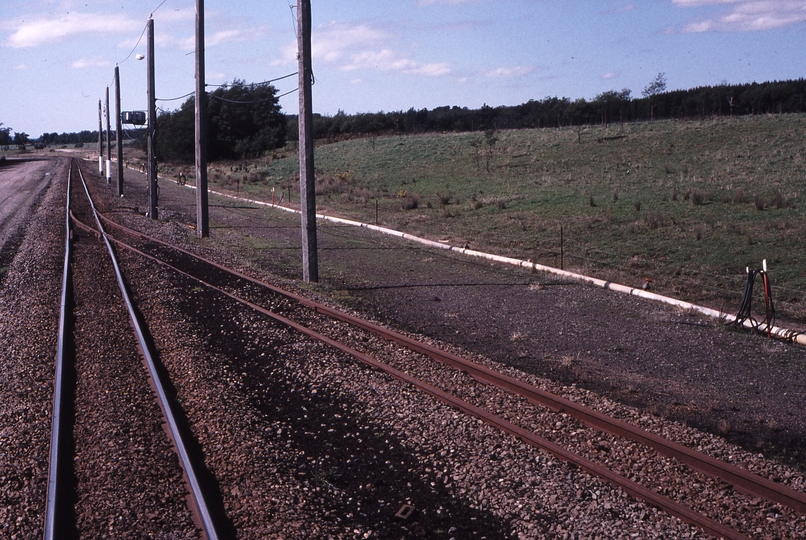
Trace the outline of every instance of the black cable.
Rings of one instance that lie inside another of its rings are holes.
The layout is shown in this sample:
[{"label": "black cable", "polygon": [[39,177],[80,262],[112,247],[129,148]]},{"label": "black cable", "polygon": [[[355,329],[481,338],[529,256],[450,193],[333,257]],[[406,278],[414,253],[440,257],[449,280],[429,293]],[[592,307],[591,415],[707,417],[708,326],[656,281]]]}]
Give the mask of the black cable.
[{"label": "black cable", "polygon": [[[756,270],[748,272],[743,297],[740,307],[735,319],[731,324],[740,327],[748,323],[752,329],[759,330],[763,323],[764,327],[763,330],[770,334],[775,322],[775,309],[773,304],[771,286],[768,274],[763,270]],[[757,277],[761,277],[763,290],[765,301],[765,317],[763,321],[757,321],[752,315],[752,298],[755,281]]]},{"label": "black cable", "polygon": [[749,322],[750,326],[754,329],[758,328],[759,324],[752,316],[752,296],[756,274],[760,271],[748,271],[742,301],[738,312],[735,319],[731,324],[741,327],[744,326],[745,322]]}]

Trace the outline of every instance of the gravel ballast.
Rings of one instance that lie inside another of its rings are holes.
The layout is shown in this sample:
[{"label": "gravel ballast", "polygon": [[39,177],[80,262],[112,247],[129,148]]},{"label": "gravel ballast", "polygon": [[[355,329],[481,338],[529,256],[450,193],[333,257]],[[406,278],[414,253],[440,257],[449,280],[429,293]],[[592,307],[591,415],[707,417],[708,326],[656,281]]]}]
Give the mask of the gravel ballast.
[{"label": "gravel ballast", "polygon": [[[127,253],[123,264],[132,269],[131,286],[192,431],[204,455],[204,461],[225,513],[228,530],[239,538],[702,538],[705,534],[638,501],[588,475],[425,396],[411,388],[310,340]],[[330,294],[405,328],[426,327],[427,334],[462,347],[481,361],[571,398],[805,491],[802,477],[795,471],[730,444],[718,437],[651,414],[663,408],[636,409],[617,402],[618,391],[608,398],[584,388],[565,384],[582,362],[573,357],[553,371],[538,366],[553,365],[551,347],[534,347],[539,333],[531,327],[501,335],[500,319],[514,323],[514,305],[497,305],[497,295],[471,312],[460,308],[458,290],[476,295],[479,289],[511,290],[522,298],[546,292],[572,297],[563,322],[577,337],[587,335],[585,305],[597,309],[598,292],[478,264],[472,277],[457,269],[455,258],[397,246],[385,239],[352,238],[349,230],[325,230],[322,243],[332,281],[305,293]],[[271,246],[290,242],[285,225],[263,226],[252,210],[213,206],[213,238],[199,242],[192,238],[192,192],[164,184],[160,215],[170,221],[150,222],[130,209],[144,207],[144,192],[132,185],[123,201],[102,197],[102,208],[120,207],[111,217],[279,284],[293,273],[292,250]],[[581,425],[552,413],[537,413],[531,405],[509,402],[457,374],[423,365],[418,369],[479,403],[491,403],[511,418],[549,416],[554,438],[588,448],[590,456],[618,453],[610,437],[587,438]],[[745,508],[746,523],[738,523],[754,537],[798,538],[806,529],[806,519],[753,502]],[[677,329],[706,324],[693,316],[651,306],[648,320],[675,321]],[[626,373],[604,370],[618,352],[594,347],[575,354],[608,360],[595,362],[613,386]],[[416,274],[416,261],[426,259],[436,273],[429,277]],[[733,341],[771,346],[742,334],[724,333]],[[394,518],[404,503],[416,509],[408,521]],[[407,354],[386,346],[385,358],[403,362]],[[380,272],[379,253],[389,253],[395,261]],[[486,334],[495,352],[465,345],[481,342]],[[655,465],[647,461],[635,476],[652,476]],[[629,321],[628,303],[617,300],[614,308]],[[17,529],[23,538],[37,530],[23,524]],[[691,392],[689,407],[704,407]],[[374,346],[356,334],[356,346]],[[391,298],[393,303],[371,304],[372,299]],[[484,278],[484,287],[471,287],[467,283]],[[362,261],[364,273],[347,272]],[[486,313],[486,327],[472,327]],[[528,367],[537,356],[547,363]],[[705,492],[717,490],[704,479]],[[554,346],[571,347],[565,339]]]}]

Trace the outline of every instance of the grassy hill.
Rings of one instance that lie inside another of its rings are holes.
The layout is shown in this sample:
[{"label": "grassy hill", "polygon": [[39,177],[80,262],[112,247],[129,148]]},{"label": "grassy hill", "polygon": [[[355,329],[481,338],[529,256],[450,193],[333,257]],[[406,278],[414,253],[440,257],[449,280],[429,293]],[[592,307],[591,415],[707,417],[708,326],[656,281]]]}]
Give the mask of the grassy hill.
[{"label": "grassy hill", "polygon": [[[321,210],[367,222],[377,223],[429,238],[521,258],[638,286],[650,277],[653,290],[735,313],[738,308],[747,266],[755,270],[767,258],[778,312],[806,322],[806,115],[795,114],[684,121],[663,121],[594,127],[376,137],[316,145],[317,205]],[[286,154],[240,166],[214,164],[210,176],[211,188],[241,190],[269,200],[272,187],[297,204],[297,156],[291,148]],[[559,254],[562,228],[564,258]]]}]

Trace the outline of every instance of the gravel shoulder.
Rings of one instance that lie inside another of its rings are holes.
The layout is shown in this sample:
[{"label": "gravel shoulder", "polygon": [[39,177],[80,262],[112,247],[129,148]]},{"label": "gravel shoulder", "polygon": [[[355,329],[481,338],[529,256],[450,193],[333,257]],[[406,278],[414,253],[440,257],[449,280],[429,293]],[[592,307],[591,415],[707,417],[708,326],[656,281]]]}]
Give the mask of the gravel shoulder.
[{"label": "gravel shoulder", "polygon": [[20,240],[13,248],[7,245],[2,248],[11,252],[8,269],[0,283],[0,536],[7,538],[29,538],[42,535],[49,452],[54,362],[56,348],[64,248],[64,206],[66,182],[50,184],[50,179],[66,175],[67,160],[46,162],[48,176],[39,205],[33,204],[26,209],[26,219],[14,225]]}]

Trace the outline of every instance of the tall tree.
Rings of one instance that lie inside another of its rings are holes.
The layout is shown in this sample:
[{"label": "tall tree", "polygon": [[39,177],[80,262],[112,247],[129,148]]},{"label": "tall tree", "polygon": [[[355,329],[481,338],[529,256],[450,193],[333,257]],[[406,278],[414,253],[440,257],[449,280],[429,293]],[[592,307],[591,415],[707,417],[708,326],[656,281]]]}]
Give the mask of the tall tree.
[{"label": "tall tree", "polygon": [[0,123],[0,145],[5,146],[11,144],[12,141],[10,133],[13,128],[7,127],[3,128],[3,123]]},{"label": "tall tree", "polygon": [[664,72],[660,72],[650,84],[646,86],[642,92],[642,95],[649,100],[650,106],[650,116],[653,121],[654,119],[654,109],[655,105],[653,97],[666,91],[667,85],[667,80]]},{"label": "tall tree", "polygon": [[13,143],[17,145],[22,148],[29,143],[29,134],[22,132],[18,132],[14,134]]},{"label": "tall tree", "polygon": [[[286,120],[280,109],[276,88],[270,85],[249,85],[236,79],[231,85],[226,85],[206,95],[208,100],[207,115],[207,148],[209,161],[254,157],[272,149],[284,146],[286,139]],[[161,136],[157,141],[159,158],[192,162],[194,158],[194,115],[195,97],[190,97],[178,110],[160,115],[158,125]]]}]

